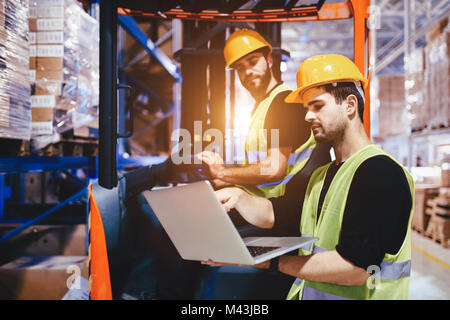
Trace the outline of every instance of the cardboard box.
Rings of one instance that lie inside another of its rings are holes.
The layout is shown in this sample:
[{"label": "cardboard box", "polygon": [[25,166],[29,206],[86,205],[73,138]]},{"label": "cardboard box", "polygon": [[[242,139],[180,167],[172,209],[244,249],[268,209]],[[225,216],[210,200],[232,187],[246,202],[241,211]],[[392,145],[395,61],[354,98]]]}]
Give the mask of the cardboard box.
[{"label": "cardboard box", "polygon": [[50,45],[49,45],[40,44],[36,45],[36,55],[37,57],[56,58],[63,58],[64,56],[64,47],[62,44]]},{"label": "cardboard box", "polygon": [[32,122],[53,121],[54,108],[47,108],[35,107],[37,108],[32,108]]},{"label": "cardboard box", "polygon": [[0,126],[4,126],[8,127],[10,122],[10,97],[3,94],[0,94]]},{"label": "cardboard box", "polygon": [[63,68],[63,58],[61,57],[37,57],[36,64],[36,68],[42,70],[62,70]]},{"label": "cardboard box", "polygon": [[50,81],[40,80],[35,82],[35,95],[47,95],[60,96],[62,91],[62,86],[63,82],[61,81]]},{"label": "cardboard box", "polygon": [[441,35],[446,28],[448,24],[448,17],[445,17],[445,18],[438,22],[436,25],[429,29],[426,35],[427,42],[430,42],[434,40]]},{"label": "cardboard box", "polygon": [[[81,256],[86,255],[86,246],[87,232],[85,223],[76,225],[37,225],[26,228],[25,230],[9,239],[7,243],[16,254],[25,255],[50,256]],[[21,224],[5,224],[0,226],[0,235],[4,235],[15,228],[19,227]],[[27,178],[35,176],[38,174],[42,177],[44,177],[43,173],[27,173]],[[49,172],[45,174],[47,180],[50,176]],[[38,193],[35,197],[42,197]],[[35,179],[40,183],[41,179]]]},{"label": "cardboard box", "polygon": [[53,134],[53,122],[49,121],[47,122],[32,122],[31,125],[31,135],[34,136],[45,135],[49,135]]},{"label": "cardboard box", "polygon": [[0,282],[3,289],[0,293],[0,298],[10,300],[60,300],[73,285],[73,281],[79,276],[88,279],[89,274],[88,267],[88,258],[85,256],[24,256],[10,262],[0,267]]},{"label": "cardboard box", "polygon": [[37,30],[37,19],[35,18],[29,18],[28,21],[29,28],[29,32],[36,32]]},{"label": "cardboard box", "polygon": [[98,128],[99,124],[98,123],[98,117],[87,124],[83,126],[78,128],[74,128],[74,136],[80,137],[93,138],[98,138],[98,133],[99,135]]},{"label": "cardboard box", "polygon": [[64,18],[64,6],[56,6],[50,5],[52,6],[46,5],[39,5],[39,6],[34,8],[36,8],[36,18]]},{"label": "cardboard box", "polygon": [[40,31],[42,32],[37,32],[35,38],[35,42],[38,44],[63,44],[64,42],[64,31]]},{"label": "cardboard box", "polygon": [[57,81],[63,81],[64,76],[62,70],[50,70],[38,68],[36,71],[36,81],[42,80]]},{"label": "cardboard box", "polygon": [[5,24],[4,6],[4,1],[2,0],[0,0],[0,29],[4,28]]},{"label": "cardboard box", "polygon": [[47,31],[59,31],[64,30],[64,19],[56,19],[36,18],[30,18],[29,20],[28,18],[29,30],[30,32]]},{"label": "cardboard box", "polygon": [[35,57],[30,57],[29,60],[29,69],[32,70],[36,70],[37,64],[37,58]]},{"label": "cardboard box", "polygon": [[38,5],[43,6],[64,6],[65,0],[39,0]]},{"label": "cardboard box", "polygon": [[57,97],[52,95],[34,95],[32,96],[31,97],[31,108],[40,107],[54,108],[56,104],[57,101]]}]

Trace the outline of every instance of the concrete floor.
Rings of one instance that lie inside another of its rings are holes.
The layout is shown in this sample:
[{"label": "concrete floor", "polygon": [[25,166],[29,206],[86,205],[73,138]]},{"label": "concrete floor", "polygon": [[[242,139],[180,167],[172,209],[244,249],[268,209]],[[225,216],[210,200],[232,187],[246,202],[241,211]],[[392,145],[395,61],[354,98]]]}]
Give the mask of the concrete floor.
[{"label": "concrete floor", "polygon": [[444,248],[439,244],[434,242],[430,239],[422,236],[413,230],[412,235],[412,269],[410,287],[410,299],[415,300],[450,300],[450,248]]}]

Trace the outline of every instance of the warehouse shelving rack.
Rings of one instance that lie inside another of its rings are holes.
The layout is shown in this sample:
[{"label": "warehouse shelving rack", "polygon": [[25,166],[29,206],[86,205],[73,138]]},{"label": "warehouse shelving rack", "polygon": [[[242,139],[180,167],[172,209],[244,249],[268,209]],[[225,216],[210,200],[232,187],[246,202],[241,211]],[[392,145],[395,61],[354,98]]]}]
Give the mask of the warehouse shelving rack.
[{"label": "warehouse shelving rack", "polygon": [[[6,234],[0,237],[0,244],[6,241],[27,228],[42,221],[50,215],[79,199],[88,197],[88,184],[97,179],[98,165],[98,157],[52,157],[29,156],[25,157],[0,157],[0,223],[8,224],[15,223],[21,223],[21,225],[10,231]],[[5,179],[6,175],[19,174],[21,182],[19,185],[20,190],[14,190],[20,195],[18,204],[23,204],[23,192],[24,194],[23,174],[33,172],[63,172],[81,186],[81,189],[42,213],[30,219],[15,219],[11,220],[5,217],[5,200],[10,199],[13,192],[12,186],[5,183]],[[150,157],[140,157],[120,158],[118,162],[118,169],[121,170],[154,165],[165,161],[167,157],[152,156]],[[77,177],[75,171],[78,169],[85,169],[87,173],[87,179],[83,180]]]}]

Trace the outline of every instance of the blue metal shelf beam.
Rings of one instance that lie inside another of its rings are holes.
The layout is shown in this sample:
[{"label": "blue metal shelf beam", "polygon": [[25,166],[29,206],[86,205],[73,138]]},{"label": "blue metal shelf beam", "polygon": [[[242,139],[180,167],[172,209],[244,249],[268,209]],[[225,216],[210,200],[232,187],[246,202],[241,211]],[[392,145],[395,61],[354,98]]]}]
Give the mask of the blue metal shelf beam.
[{"label": "blue metal shelf beam", "polygon": [[84,188],[82,190],[73,195],[61,202],[56,205],[49,210],[45,212],[33,219],[29,220],[20,226],[14,229],[2,237],[0,239],[0,243],[1,243],[9,239],[20,232],[42,220],[48,216],[71,202],[84,195],[87,195],[87,190],[88,189]]},{"label": "blue metal shelf beam", "polygon": [[31,156],[26,157],[0,157],[0,172],[9,173],[32,172],[38,172],[70,169],[75,168],[81,168],[88,167],[94,163],[90,162],[97,157],[51,157]]},{"label": "blue metal shelf beam", "polygon": [[[89,168],[93,171],[90,177],[92,178],[97,176],[98,157],[50,157],[31,156],[27,157],[0,157],[0,173],[8,173],[6,174],[29,172],[38,172],[73,169],[80,168]],[[164,162],[169,157],[165,156],[142,156],[140,157],[134,157],[126,158],[120,157],[118,160],[118,168],[121,170],[131,166],[141,166],[158,164]]]},{"label": "blue metal shelf beam", "polygon": [[[78,168],[89,168],[89,180],[97,178],[98,166],[98,157],[47,157],[31,156],[29,157],[4,157],[0,158],[0,222],[4,221],[4,208],[5,206],[4,199],[10,197],[10,191],[9,187],[5,185],[5,174],[11,174],[29,172],[37,172],[73,169]],[[0,238],[0,243],[4,242],[32,225],[34,225],[73,201],[83,196],[87,196],[87,187],[84,188],[33,219],[29,220]],[[148,166],[161,163],[167,160],[168,156],[146,156],[142,157],[118,158],[118,165],[120,171],[127,167],[140,166]],[[84,184],[82,180],[77,180],[80,184]]]},{"label": "blue metal shelf beam", "polygon": [[182,82],[182,77],[177,65],[173,63],[171,59],[166,56],[156,45],[152,40],[148,38],[146,34],[141,30],[135,20],[131,16],[118,15],[118,21],[120,25],[142,45],[151,55],[155,57],[158,61],[174,79],[178,82]]}]

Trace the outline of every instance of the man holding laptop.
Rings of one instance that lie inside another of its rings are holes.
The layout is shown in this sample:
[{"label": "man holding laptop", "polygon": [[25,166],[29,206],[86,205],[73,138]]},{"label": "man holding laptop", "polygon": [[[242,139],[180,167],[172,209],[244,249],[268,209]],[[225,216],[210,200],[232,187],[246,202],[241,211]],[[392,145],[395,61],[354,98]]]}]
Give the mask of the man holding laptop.
[{"label": "man holding laptop", "polygon": [[[373,144],[367,136],[363,124],[364,93],[362,88],[367,82],[354,63],[344,56],[330,54],[312,57],[304,61],[300,66],[297,73],[298,87],[286,100],[300,102],[307,108],[306,121],[310,122],[316,141],[329,141],[334,149],[336,160],[314,171],[308,184],[302,210],[300,229],[301,233],[318,239],[311,248],[301,247],[298,256],[282,256],[257,264],[259,268],[277,270],[297,278],[288,295],[288,299],[408,299],[411,259],[411,246],[410,231],[414,186],[411,176],[396,160]],[[251,195],[238,188],[225,188],[215,193],[227,211],[234,208],[248,220],[260,227],[271,228],[277,216],[277,210],[282,202],[294,203],[295,193],[286,193],[282,198],[268,199]],[[220,264],[209,261],[204,263],[215,266]],[[295,206],[291,206],[291,210],[300,210]]]}]

